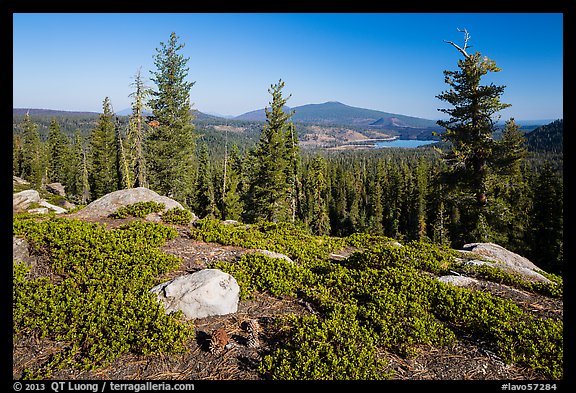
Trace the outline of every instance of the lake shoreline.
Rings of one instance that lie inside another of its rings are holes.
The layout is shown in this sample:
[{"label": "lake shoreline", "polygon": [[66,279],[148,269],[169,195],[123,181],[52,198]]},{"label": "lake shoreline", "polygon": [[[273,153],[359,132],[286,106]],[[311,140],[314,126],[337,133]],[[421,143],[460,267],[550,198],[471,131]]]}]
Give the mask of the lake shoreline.
[{"label": "lake shoreline", "polygon": [[329,148],[326,150],[364,150],[371,149],[394,148],[414,148],[439,142],[435,140],[400,139],[398,137],[394,137],[390,138],[367,139],[356,141],[355,142],[338,146]]}]

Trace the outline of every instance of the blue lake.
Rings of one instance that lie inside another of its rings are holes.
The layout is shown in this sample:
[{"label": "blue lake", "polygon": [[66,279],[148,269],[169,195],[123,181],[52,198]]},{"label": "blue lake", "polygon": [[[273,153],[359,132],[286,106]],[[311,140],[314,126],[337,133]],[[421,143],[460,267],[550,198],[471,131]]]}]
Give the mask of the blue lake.
[{"label": "blue lake", "polygon": [[374,148],[385,148],[389,147],[404,148],[413,148],[438,142],[434,140],[405,140],[397,139],[392,141],[378,141],[374,143]]}]

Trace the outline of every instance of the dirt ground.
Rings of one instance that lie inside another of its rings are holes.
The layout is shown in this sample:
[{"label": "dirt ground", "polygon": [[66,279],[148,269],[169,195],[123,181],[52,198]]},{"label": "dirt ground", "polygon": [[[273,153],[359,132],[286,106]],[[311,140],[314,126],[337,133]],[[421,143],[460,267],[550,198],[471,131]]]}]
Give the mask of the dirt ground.
[{"label": "dirt ground", "polygon": [[[306,314],[312,311],[298,299],[290,298],[279,299],[262,293],[256,293],[252,299],[240,301],[237,312],[233,314],[203,318],[194,320],[195,336],[188,344],[188,349],[185,353],[173,355],[137,356],[130,354],[121,356],[105,368],[88,372],[69,369],[63,369],[53,374],[51,378],[58,380],[261,380],[257,367],[260,359],[275,347],[272,325],[274,319],[286,314]],[[490,344],[472,336],[462,336],[455,344],[448,348],[418,347],[416,356],[406,359],[383,350],[378,354],[388,362],[388,371],[393,371],[395,380],[530,380],[545,379],[530,369],[504,364]],[[166,252],[179,256],[183,262],[178,270],[161,278],[168,279],[205,268],[211,261],[220,260],[233,262],[251,250],[196,241],[187,237],[185,229],[179,228],[180,236],[168,242],[161,248]],[[529,293],[503,285],[482,281],[474,289],[490,292],[512,300],[526,311],[543,316],[563,318],[563,301]],[[66,344],[35,337],[28,337],[13,343],[13,379],[20,379],[25,368],[33,368],[47,360],[49,356]],[[212,354],[209,349],[209,339],[211,332],[217,329],[224,329],[229,335],[231,344],[221,354]],[[256,348],[247,347],[246,322],[255,318],[261,325],[260,346]],[[38,275],[50,275],[46,261],[38,260],[34,272]],[[118,226],[122,220],[110,220],[108,227]]]}]

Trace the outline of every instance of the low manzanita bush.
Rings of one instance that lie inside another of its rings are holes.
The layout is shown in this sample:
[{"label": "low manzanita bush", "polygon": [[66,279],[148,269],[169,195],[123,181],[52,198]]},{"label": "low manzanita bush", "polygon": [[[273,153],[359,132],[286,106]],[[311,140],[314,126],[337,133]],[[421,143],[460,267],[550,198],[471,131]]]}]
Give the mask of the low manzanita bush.
[{"label": "low manzanita bush", "polygon": [[26,237],[35,252],[45,252],[49,258],[53,272],[63,278],[56,284],[45,277],[26,279],[27,267],[20,263],[14,263],[13,276],[13,335],[15,340],[33,334],[43,338],[67,343],[38,368],[25,370],[23,378],[49,378],[53,372],[64,367],[71,367],[88,370],[105,366],[124,353],[146,354],[183,351],[187,340],[193,332],[193,327],[184,321],[179,314],[166,315],[163,307],[149,291],[159,275],[177,267],[181,263],[178,258],[161,252],[158,247],[178,234],[175,230],[160,224],[136,221],[116,229],[105,229],[102,225],[61,218],[40,221],[30,218],[15,217],[13,223],[14,235]]},{"label": "low manzanita bush", "polygon": [[[268,333],[273,344],[262,356],[258,369],[263,379],[385,379],[393,377],[381,355],[386,351],[404,357],[415,356],[419,348],[448,346],[462,335],[473,335],[491,343],[505,362],[531,368],[547,379],[563,379],[563,326],[562,319],[542,318],[523,310],[511,301],[483,292],[452,286],[435,279],[451,270],[464,272],[453,250],[444,246],[414,241],[401,245],[386,237],[357,234],[343,238],[312,235],[304,229],[287,224],[261,223],[250,225],[223,225],[212,219],[202,219],[189,228],[189,235],[196,240],[285,253],[293,262],[253,252],[234,262],[217,261],[208,266],[230,273],[239,283],[242,301],[259,292],[282,298],[297,299],[312,311],[311,315],[277,317]],[[193,336],[193,328],[176,314],[167,315],[149,292],[159,275],[177,267],[180,259],[158,251],[160,245],[178,234],[170,225],[135,221],[115,229],[63,218],[42,218],[23,215],[13,218],[14,235],[25,237],[36,252],[44,252],[49,258],[53,272],[63,278],[57,284],[46,278],[27,279],[27,267],[15,263],[13,272],[13,338],[17,340],[31,334],[68,344],[38,369],[27,370],[26,377],[48,377],[57,369],[68,366],[85,369],[101,368],[125,352],[141,354],[166,353],[183,350],[185,341]],[[483,269],[468,273],[549,296],[562,297],[557,280],[548,287],[530,285],[518,277]],[[358,250],[346,259],[338,261],[329,258],[330,253],[346,248]],[[184,212],[173,211],[174,216],[187,216]]]},{"label": "low manzanita bush", "polygon": [[134,217],[143,218],[152,213],[157,213],[163,211],[165,208],[165,204],[152,201],[146,201],[142,202],[138,202],[131,204],[119,207],[112,215],[113,218],[126,218],[130,216]]},{"label": "low manzanita bush", "polygon": [[185,225],[189,224],[193,217],[192,213],[186,209],[181,209],[177,207],[165,211],[162,215],[162,221],[169,224]]},{"label": "low manzanita bush", "polygon": [[[386,237],[358,234],[345,238],[317,237],[297,229],[290,231],[287,224],[260,224],[249,226],[227,226],[205,219],[190,233],[194,238],[231,245],[269,249],[286,254],[297,263],[256,254],[247,254],[235,263],[215,262],[213,266],[228,272],[238,279],[244,299],[257,291],[281,297],[297,297],[313,306],[316,314],[302,317],[290,316],[278,320],[277,347],[264,356],[259,368],[264,378],[275,379],[376,379],[389,377],[377,355],[378,347],[405,357],[415,356],[418,346],[449,346],[461,334],[473,334],[493,342],[506,362],[520,364],[535,369],[546,378],[561,379],[563,375],[563,321],[550,318],[541,319],[525,312],[511,301],[486,293],[453,286],[440,282],[436,277],[462,268],[456,260],[457,253],[445,246],[415,241],[400,245]],[[482,277],[552,296],[561,296],[561,287],[530,284],[519,277],[500,272]],[[329,260],[329,253],[346,246],[360,249],[344,261]]]}]

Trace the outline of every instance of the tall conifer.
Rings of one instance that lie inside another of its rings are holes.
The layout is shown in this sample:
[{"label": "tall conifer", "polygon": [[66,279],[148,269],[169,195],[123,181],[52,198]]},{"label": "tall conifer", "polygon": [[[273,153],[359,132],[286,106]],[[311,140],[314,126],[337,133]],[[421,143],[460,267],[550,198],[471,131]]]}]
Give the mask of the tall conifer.
[{"label": "tall conifer", "polygon": [[180,51],[184,48],[184,44],[179,43],[177,35],[173,31],[167,43],[161,43],[154,58],[154,62],[157,69],[151,79],[156,85],[156,89],[151,90],[151,97],[149,104],[154,117],[153,126],[146,139],[146,161],[150,188],[161,194],[171,197],[188,206],[192,201],[193,195],[195,156],[195,142],[194,127],[192,123],[193,117],[191,113],[190,90],[194,83],[187,81],[189,68],[185,66],[190,59],[184,57]]},{"label": "tall conifer", "polygon": [[287,141],[287,135],[293,136],[292,125],[290,118],[294,112],[285,113],[285,105],[288,99],[282,96],[282,89],[285,83],[280,79],[278,83],[270,87],[269,92],[272,96],[269,109],[265,107],[266,122],[259,141],[255,149],[251,152],[253,163],[248,194],[247,218],[251,221],[257,221],[262,220],[275,222],[292,220],[295,194],[295,180],[294,175],[295,171],[293,157],[293,150],[289,149],[293,141]]},{"label": "tall conifer", "polygon": [[96,127],[92,129],[90,136],[90,187],[92,195],[95,199],[118,189],[118,163],[116,137],[116,125],[114,119],[114,115],[109,98],[107,96],[103,102],[103,112],[99,117]]},{"label": "tall conifer", "polygon": [[148,187],[148,182],[144,149],[145,132],[148,126],[144,120],[144,110],[151,91],[145,85],[142,79],[140,68],[138,70],[133,81],[134,92],[129,95],[133,98],[132,111],[129,122],[129,130],[127,136],[127,151],[125,152],[131,171],[133,171],[133,187]]},{"label": "tall conifer", "polygon": [[53,118],[50,123],[47,142],[47,161],[48,181],[53,182],[59,182],[64,183],[67,161],[69,158],[69,142],[67,137],[63,133],[57,120]]},{"label": "tall conifer", "polygon": [[22,147],[23,154],[21,166],[20,165],[21,172],[20,176],[30,182],[33,187],[37,190],[41,189],[43,177],[45,171],[43,145],[40,138],[37,124],[33,123],[28,113],[26,113],[23,120],[22,129],[23,131],[22,140],[23,138]]},{"label": "tall conifer", "polygon": [[442,175],[452,187],[450,191],[459,194],[459,200],[463,234],[465,241],[475,241],[474,233],[488,241],[505,241],[495,229],[507,224],[511,218],[508,207],[502,204],[502,200],[495,197],[494,189],[498,181],[499,165],[505,162],[512,166],[512,161],[519,161],[521,157],[510,152],[511,146],[496,142],[493,136],[496,129],[496,123],[500,118],[498,112],[510,106],[500,100],[506,86],[482,85],[482,78],[489,73],[502,71],[494,61],[478,52],[471,54],[467,52],[470,36],[467,30],[458,30],[464,33],[464,45],[460,47],[451,41],[447,41],[463,55],[463,59],[458,60],[459,71],[444,71],[445,81],[451,88],[436,97],[454,107],[438,110],[451,116],[447,119],[436,122],[446,130],[441,136],[442,140],[450,144],[450,152],[443,156],[449,168]]}]

